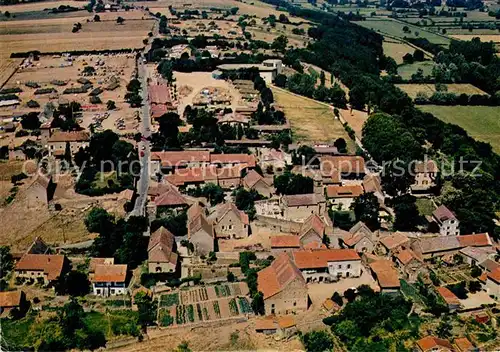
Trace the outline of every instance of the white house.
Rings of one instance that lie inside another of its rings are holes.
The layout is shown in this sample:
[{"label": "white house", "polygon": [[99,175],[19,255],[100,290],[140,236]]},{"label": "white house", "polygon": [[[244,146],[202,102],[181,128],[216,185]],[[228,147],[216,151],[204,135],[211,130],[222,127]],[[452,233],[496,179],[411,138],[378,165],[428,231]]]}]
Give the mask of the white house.
[{"label": "white house", "polygon": [[459,227],[459,222],[454,213],[445,206],[441,205],[434,211],[432,215],[434,220],[435,220],[439,227],[439,231],[442,236],[457,236],[460,234]]},{"label": "white house", "polygon": [[292,252],[292,258],[295,264],[301,272],[307,283],[312,282],[325,282],[336,281],[342,278],[353,277],[357,277],[361,276],[362,268],[361,259],[354,249],[318,249],[316,250],[304,250]]},{"label": "white house", "polygon": [[92,278],[92,282],[93,294],[105,297],[119,295],[124,295],[127,291],[126,284],[127,264],[116,264],[114,265],[96,265],[94,274]]}]

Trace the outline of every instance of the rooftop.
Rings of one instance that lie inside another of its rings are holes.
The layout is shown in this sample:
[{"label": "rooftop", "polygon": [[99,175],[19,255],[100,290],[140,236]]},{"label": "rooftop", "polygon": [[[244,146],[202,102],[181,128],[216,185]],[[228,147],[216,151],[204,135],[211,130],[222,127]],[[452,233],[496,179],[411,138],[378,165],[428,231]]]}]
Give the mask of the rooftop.
[{"label": "rooftop", "polygon": [[127,264],[114,264],[112,265],[97,265],[95,268],[95,272],[91,282],[125,282],[126,278],[127,270]]},{"label": "rooftop", "polygon": [[432,336],[428,336],[421,339],[416,342],[419,348],[424,352],[432,350],[436,350],[436,351],[444,348],[445,349],[450,351],[454,350],[450,342],[444,339],[437,338]]},{"label": "rooftop", "polygon": [[62,255],[33,254],[25,254],[19,261],[16,265],[16,271],[22,270],[23,271],[43,271],[47,276],[48,280],[54,280],[58,278],[61,274],[64,266],[65,257]]},{"label": "rooftop", "polygon": [[279,235],[275,236],[271,236],[271,248],[300,248],[300,239],[298,236],[294,235]]},{"label": "rooftop", "polygon": [[155,262],[159,262],[170,263],[176,265],[177,263],[178,256],[174,251],[175,237],[169,230],[162,226],[157,230],[151,234],[148,246],[148,261]]},{"label": "rooftop", "polygon": [[404,234],[399,232],[397,232],[382,238],[381,237],[380,241],[384,247],[385,247],[389,250],[391,250],[403,245],[409,242],[409,238]]},{"label": "rooftop", "polygon": [[326,187],[326,194],[328,198],[352,198],[357,197],[364,193],[363,187],[360,185],[348,185],[344,186],[336,185],[330,185]]},{"label": "rooftop", "polygon": [[441,222],[448,220],[456,220],[456,217],[454,213],[445,206],[441,204],[432,214],[434,218]]},{"label": "rooftop", "polygon": [[457,296],[451,291],[448,288],[444,287],[437,287],[436,290],[439,294],[445,301],[448,304],[460,304],[460,302]]},{"label": "rooftop", "polygon": [[73,131],[69,132],[57,131],[52,134],[52,135],[48,140],[49,143],[64,142],[82,142],[89,141],[90,139],[88,132],[84,131]]},{"label": "rooftop", "polygon": [[316,250],[306,250],[294,251],[292,254],[295,265],[300,269],[315,269],[324,268],[328,267],[328,262],[351,261],[357,261],[362,259],[358,255],[355,250],[349,249],[320,249]]},{"label": "rooftop", "polygon": [[316,205],[325,201],[324,195],[311,193],[312,194],[305,194],[287,195],[283,196],[284,203],[288,206],[299,206]]},{"label": "rooftop", "polygon": [[258,285],[258,290],[262,292],[265,299],[275,295],[285,288],[290,283],[293,281],[301,282],[304,288],[306,288],[306,284],[300,271],[291,260],[289,256],[285,253],[281,253],[271,264],[271,265],[258,272],[258,277],[257,281]]},{"label": "rooftop", "polygon": [[392,261],[383,259],[384,260],[378,260],[370,264],[370,268],[375,274],[380,287],[383,288],[400,288],[400,283],[397,270],[393,267]]},{"label": "rooftop", "polygon": [[0,292],[0,308],[2,308],[15,307],[20,305],[21,301],[22,294],[23,292],[19,290],[15,291],[10,291]]}]

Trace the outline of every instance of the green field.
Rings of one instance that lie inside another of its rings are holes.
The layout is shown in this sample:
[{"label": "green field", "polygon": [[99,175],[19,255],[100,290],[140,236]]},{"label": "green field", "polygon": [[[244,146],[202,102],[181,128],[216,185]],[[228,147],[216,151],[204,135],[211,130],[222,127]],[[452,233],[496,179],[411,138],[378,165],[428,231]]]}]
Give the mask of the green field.
[{"label": "green field", "polygon": [[405,64],[398,67],[398,74],[404,79],[411,79],[412,74],[415,74],[420,67],[423,70],[424,76],[430,75],[432,74],[432,70],[434,66],[435,65],[433,61],[424,61],[422,62],[415,62],[412,64]]},{"label": "green field", "polygon": [[448,106],[426,105],[418,107],[422,110],[433,114],[440,119],[445,122],[456,124],[463,128],[473,137],[478,140],[490,143],[497,154],[500,153],[500,107],[478,106]]},{"label": "green field", "polygon": [[[387,19],[367,19],[364,21],[355,22],[364,27],[369,28],[382,34],[386,34],[395,37],[403,39],[404,38],[426,38],[431,42],[437,44],[448,46],[450,43],[450,39],[424,30],[422,28],[409,24],[407,24],[393,20]],[[403,32],[403,27],[407,26],[411,32],[407,33]]]}]

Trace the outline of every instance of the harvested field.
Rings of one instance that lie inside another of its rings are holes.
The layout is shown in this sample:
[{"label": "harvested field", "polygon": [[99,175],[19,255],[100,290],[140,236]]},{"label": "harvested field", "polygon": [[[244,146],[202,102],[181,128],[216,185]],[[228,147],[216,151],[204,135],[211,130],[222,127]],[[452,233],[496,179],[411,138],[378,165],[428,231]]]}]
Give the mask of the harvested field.
[{"label": "harvested field", "polygon": [[414,54],[415,49],[407,44],[389,39],[385,39],[383,42],[383,50],[385,55],[391,57],[395,60],[397,64],[403,64],[403,56],[409,53]]},{"label": "harvested field", "polygon": [[355,149],[354,143],[349,138],[340,121],[334,119],[332,108],[325,104],[303,97],[288,92],[284,90],[273,87],[273,93],[275,101],[279,106],[283,108],[287,119],[289,119],[295,139],[299,141],[322,142],[332,142],[338,138],[344,138],[347,142],[349,151],[354,153]]},{"label": "harvested field", "polygon": [[293,46],[298,48],[302,48],[306,46],[309,40],[308,38],[297,35],[295,35],[281,31],[275,31],[267,32],[267,30],[254,27],[247,27],[246,30],[252,34],[252,39],[265,41],[271,44],[273,40],[281,35],[286,35],[288,39],[288,45]]},{"label": "harvested field", "polygon": [[0,87],[4,87],[3,86],[22,61],[22,59],[9,59],[1,60],[1,57],[0,60]]},{"label": "harvested field", "polygon": [[495,43],[500,43],[500,34],[492,35],[471,34],[458,34],[454,35],[450,35],[452,38],[460,40],[469,41],[476,37],[480,38],[482,42],[492,41]]},{"label": "harvested field", "polygon": [[[413,99],[416,97],[418,92],[422,92],[426,93],[428,97],[436,92],[435,85],[431,84],[396,84],[396,86],[405,92]],[[447,90],[448,92],[458,94],[456,95],[463,94],[471,95],[476,94],[488,94],[480,89],[470,84],[446,84]]]},{"label": "harvested field", "polygon": [[360,139],[362,138],[362,129],[365,122],[368,118],[367,112],[359,110],[353,109],[352,110],[348,109],[340,109],[341,116],[349,125],[355,132],[356,136]]},{"label": "harvested field", "polygon": [[479,140],[490,143],[496,152],[500,154],[500,107],[478,106],[447,106],[425,105],[418,107],[422,110],[433,114],[437,117],[445,122],[456,124],[463,128],[473,137]]},{"label": "harvested field", "polygon": [[74,1],[68,0],[66,1],[45,1],[26,3],[11,5],[1,5],[0,10],[3,14],[5,11],[9,11],[11,13],[23,12],[32,11],[41,11],[45,9],[49,9],[58,7],[64,5],[81,8],[88,3],[81,1]]},{"label": "harvested field", "polygon": [[[0,29],[0,58],[8,58],[12,52],[25,52],[35,50],[46,52],[55,52],[79,50],[97,50],[131,48],[140,48],[144,46],[143,39],[147,37],[147,33],[152,29],[154,20],[125,20],[124,25],[118,25],[113,21],[85,23],[90,17],[81,18],[67,18],[44,20],[5,22]],[[77,33],[72,33],[73,24],[77,22],[82,23],[82,29]],[[112,14],[117,17],[116,13]]]}]

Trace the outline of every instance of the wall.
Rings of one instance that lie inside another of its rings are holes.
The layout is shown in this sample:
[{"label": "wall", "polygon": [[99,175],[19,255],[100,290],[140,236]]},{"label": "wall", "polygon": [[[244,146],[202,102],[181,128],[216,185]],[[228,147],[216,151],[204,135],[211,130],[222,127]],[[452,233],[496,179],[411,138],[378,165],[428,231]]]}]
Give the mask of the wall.
[{"label": "wall", "polygon": [[286,232],[299,233],[302,223],[298,222],[261,215],[257,215],[255,222],[254,221],[255,226],[260,226],[269,228],[275,231]]},{"label": "wall", "polygon": [[217,238],[248,238],[248,225],[244,225],[239,216],[232,211],[228,211],[222,219],[216,219],[217,223],[215,226],[215,230]]},{"label": "wall", "polygon": [[[157,262],[149,262],[148,260],[148,269],[149,273],[165,273],[174,272],[176,267],[176,266],[171,263],[161,262],[163,263]],[[158,272],[157,268],[161,269]]]},{"label": "wall", "polygon": [[307,288],[302,280],[297,279],[290,283],[279,293],[265,300],[265,311],[267,315],[272,314],[289,314],[293,312],[298,312],[307,310],[308,306],[308,299]]}]

